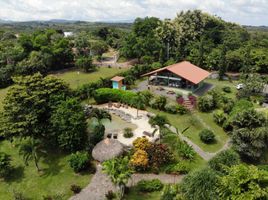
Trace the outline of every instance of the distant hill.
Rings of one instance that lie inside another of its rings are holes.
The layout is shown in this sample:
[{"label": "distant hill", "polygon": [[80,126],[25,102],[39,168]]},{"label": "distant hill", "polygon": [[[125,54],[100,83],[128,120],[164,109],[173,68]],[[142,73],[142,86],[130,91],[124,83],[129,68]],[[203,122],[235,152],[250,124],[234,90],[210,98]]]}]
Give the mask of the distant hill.
[{"label": "distant hill", "polygon": [[268,26],[243,26],[249,31],[257,31],[268,32]]}]

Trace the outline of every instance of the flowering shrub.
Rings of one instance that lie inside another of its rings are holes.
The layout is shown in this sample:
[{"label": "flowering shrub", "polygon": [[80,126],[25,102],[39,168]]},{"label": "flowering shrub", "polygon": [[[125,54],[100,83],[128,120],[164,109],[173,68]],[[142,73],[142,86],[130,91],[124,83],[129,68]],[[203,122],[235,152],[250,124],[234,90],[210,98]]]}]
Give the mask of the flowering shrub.
[{"label": "flowering shrub", "polygon": [[140,149],[141,150],[146,150],[151,144],[147,138],[143,137],[139,137],[133,141],[133,145],[135,149],[136,150]]},{"label": "flowering shrub", "polygon": [[147,150],[147,152],[149,156],[149,162],[150,166],[154,168],[155,169],[159,168],[162,165],[171,161],[172,159],[172,154],[169,149],[165,144],[151,144]]},{"label": "flowering shrub", "polygon": [[149,161],[147,152],[143,150],[139,149],[137,150],[136,150],[132,157],[130,161],[130,164],[137,170],[144,170],[148,167]]}]

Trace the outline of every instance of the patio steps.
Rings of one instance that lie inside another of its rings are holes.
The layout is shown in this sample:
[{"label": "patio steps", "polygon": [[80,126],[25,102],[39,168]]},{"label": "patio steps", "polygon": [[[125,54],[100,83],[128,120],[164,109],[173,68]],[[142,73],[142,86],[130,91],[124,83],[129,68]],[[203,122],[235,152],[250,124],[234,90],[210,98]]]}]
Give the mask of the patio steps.
[{"label": "patio steps", "polygon": [[184,106],[189,110],[192,112],[194,111],[194,104],[193,106],[190,100],[184,100],[183,105]]}]

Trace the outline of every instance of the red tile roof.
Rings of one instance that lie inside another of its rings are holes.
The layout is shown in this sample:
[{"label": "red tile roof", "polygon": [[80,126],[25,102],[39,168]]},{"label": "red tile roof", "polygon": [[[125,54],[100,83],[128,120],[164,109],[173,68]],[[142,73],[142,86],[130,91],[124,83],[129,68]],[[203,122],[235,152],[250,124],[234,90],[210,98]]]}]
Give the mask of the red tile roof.
[{"label": "red tile roof", "polygon": [[120,76],[116,76],[112,78],[111,81],[114,81],[119,82],[123,80],[125,78]]},{"label": "red tile roof", "polygon": [[151,75],[164,70],[167,70],[189,81],[195,84],[197,84],[199,83],[210,75],[210,72],[209,72],[194,65],[187,61],[185,61],[175,64],[159,69],[153,71],[143,75],[144,76],[146,76]]}]

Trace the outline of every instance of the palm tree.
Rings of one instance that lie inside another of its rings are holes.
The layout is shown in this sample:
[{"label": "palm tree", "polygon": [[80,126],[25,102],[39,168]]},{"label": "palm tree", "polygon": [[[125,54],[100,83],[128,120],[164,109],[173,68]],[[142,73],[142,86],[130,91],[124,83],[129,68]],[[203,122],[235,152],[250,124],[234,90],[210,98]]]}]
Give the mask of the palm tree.
[{"label": "palm tree", "polygon": [[25,165],[28,166],[29,161],[32,160],[34,161],[36,167],[38,172],[40,171],[40,170],[38,163],[40,158],[40,154],[44,151],[41,150],[41,142],[39,140],[32,138],[30,138],[25,141],[27,142],[22,143],[19,150],[19,154],[22,155]]},{"label": "palm tree", "polygon": [[141,109],[145,107],[146,103],[146,99],[144,95],[140,92],[138,92],[136,97],[134,98],[133,98],[132,102],[133,102],[132,104],[136,106],[137,110],[137,116],[138,118],[138,113],[139,109]]},{"label": "palm tree", "polygon": [[153,117],[152,116],[149,120],[149,124],[150,123],[152,127],[156,127],[157,125],[159,128],[159,140],[161,144],[161,140],[162,130],[164,129],[166,125],[170,125],[170,123],[166,117],[161,115],[157,115]]},{"label": "palm tree", "polygon": [[124,194],[124,190],[127,183],[133,172],[133,171],[129,166],[129,161],[127,157],[123,157],[125,158],[115,158],[104,162],[103,165],[103,172],[105,172],[110,178],[113,184],[114,184],[119,188],[120,194],[119,198],[122,199],[122,198]]},{"label": "palm tree", "polygon": [[111,121],[112,119],[111,115],[106,111],[101,109],[95,108],[93,108],[90,114],[91,119],[92,118],[95,118],[98,122],[99,126],[100,125],[102,124],[102,120],[105,119],[107,119]]}]

